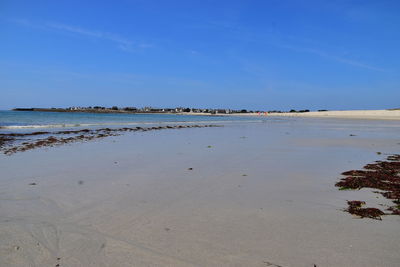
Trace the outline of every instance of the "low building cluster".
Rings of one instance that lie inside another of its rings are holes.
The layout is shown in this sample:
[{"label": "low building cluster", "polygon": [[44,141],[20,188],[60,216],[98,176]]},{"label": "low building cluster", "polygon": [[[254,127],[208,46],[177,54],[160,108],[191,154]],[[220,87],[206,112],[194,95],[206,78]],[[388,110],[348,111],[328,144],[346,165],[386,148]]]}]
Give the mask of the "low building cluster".
[{"label": "low building cluster", "polygon": [[240,110],[224,109],[211,109],[189,108],[180,107],[172,108],[161,108],[145,107],[141,108],[131,107],[118,107],[116,106],[110,107],[94,106],[84,107],[75,106],[66,108],[67,111],[78,111],[91,112],[89,111],[110,112],[117,111],[121,112],[144,113],[198,113],[221,114],[225,114],[244,113],[263,112],[261,111],[249,111],[245,109]]}]

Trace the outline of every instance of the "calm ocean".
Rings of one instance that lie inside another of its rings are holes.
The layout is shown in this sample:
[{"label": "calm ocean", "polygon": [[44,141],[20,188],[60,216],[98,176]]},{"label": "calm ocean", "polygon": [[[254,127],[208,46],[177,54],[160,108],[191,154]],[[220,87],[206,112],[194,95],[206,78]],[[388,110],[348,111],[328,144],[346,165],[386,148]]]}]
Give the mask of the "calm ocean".
[{"label": "calm ocean", "polygon": [[90,127],[113,126],[164,123],[198,123],[227,122],[242,121],[261,122],[266,117],[228,116],[175,115],[171,114],[132,114],[110,113],[82,113],[52,112],[11,111],[0,111],[0,128],[4,130],[7,129],[20,129],[43,128],[59,128]]}]

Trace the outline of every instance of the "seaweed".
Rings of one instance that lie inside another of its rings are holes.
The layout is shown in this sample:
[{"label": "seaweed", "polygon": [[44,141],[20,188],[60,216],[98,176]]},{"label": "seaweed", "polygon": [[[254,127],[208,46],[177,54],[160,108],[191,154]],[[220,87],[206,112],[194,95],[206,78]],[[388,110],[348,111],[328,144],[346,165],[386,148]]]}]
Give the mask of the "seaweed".
[{"label": "seaweed", "polygon": [[[88,129],[70,130],[49,132],[41,131],[26,133],[4,133],[0,134],[0,151],[7,155],[13,154],[17,152],[22,152],[41,147],[48,147],[81,141],[89,141],[95,139],[103,138],[111,136],[116,136],[120,135],[124,132],[131,132],[170,129],[198,128],[209,127],[221,127],[218,125],[175,125],[171,126],[138,127],[130,128],[110,128]],[[34,136],[38,138],[20,143],[17,143],[17,137],[28,137],[30,136]]]},{"label": "seaweed", "polygon": [[361,218],[369,218],[373,219],[382,220],[381,216],[385,214],[385,213],[380,210],[376,208],[362,208],[362,206],[366,204],[365,203],[364,201],[347,201],[349,207],[348,207],[346,211],[353,215],[359,216]]},{"label": "seaweed", "polygon": [[357,190],[365,188],[377,189],[381,191],[373,191],[376,193],[380,194],[384,197],[391,200],[395,205],[388,207],[386,213],[376,208],[361,208],[366,203],[362,201],[348,201],[349,206],[345,211],[363,218],[381,219],[381,215],[400,215],[400,155],[396,154],[388,156],[385,161],[376,161],[373,163],[365,165],[362,170],[351,170],[342,173],[345,177],[334,185],[341,190]]}]

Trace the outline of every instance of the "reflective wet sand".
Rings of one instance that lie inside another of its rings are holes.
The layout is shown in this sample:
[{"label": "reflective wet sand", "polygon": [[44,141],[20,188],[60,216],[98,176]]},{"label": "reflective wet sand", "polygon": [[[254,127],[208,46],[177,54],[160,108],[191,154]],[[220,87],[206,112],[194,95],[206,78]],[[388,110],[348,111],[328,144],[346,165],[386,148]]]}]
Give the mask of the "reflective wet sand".
[{"label": "reflective wet sand", "polygon": [[206,128],[130,133],[86,143],[76,143],[59,147],[34,150],[0,157],[0,266],[122,266],[315,266],[398,266],[400,246],[399,216],[384,216],[383,220],[357,219],[342,211],[346,206],[346,200],[364,199],[370,205],[388,204],[387,200],[369,190],[351,191],[340,191],[334,186],[343,171],[360,168],[366,164],[400,151],[400,127],[399,122],[389,121],[337,120],[288,118],[264,123],[238,123],[216,128]]}]

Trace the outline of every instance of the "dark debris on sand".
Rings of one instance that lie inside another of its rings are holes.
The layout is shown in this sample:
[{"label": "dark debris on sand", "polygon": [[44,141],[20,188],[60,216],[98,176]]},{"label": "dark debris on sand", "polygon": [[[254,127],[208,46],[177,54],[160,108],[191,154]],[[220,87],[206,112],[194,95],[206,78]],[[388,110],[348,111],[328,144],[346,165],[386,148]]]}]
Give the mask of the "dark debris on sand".
[{"label": "dark debris on sand", "polygon": [[348,201],[349,208],[345,210],[350,213],[358,216],[362,218],[371,218],[380,220],[382,215],[400,215],[400,155],[391,155],[384,161],[377,161],[373,163],[365,165],[362,170],[352,170],[341,173],[347,177],[341,179],[335,186],[340,187],[341,190],[351,189],[352,190],[357,190],[365,188],[379,189],[374,193],[378,193],[386,198],[392,200],[395,205],[389,207],[386,213],[376,208],[361,208],[366,203],[362,201]]},{"label": "dark debris on sand", "polygon": [[[72,130],[48,132],[44,131],[40,131],[28,133],[4,133],[0,134],[0,152],[9,155],[18,152],[22,152],[36,148],[43,147],[48,147],[81,141],[89,141],[95,139],[120,135],[124,132],[135,132],[139,131],[142,132],[154,130],[173,129],[195,128],[214,127],[221,127],[218,125],[174,125],[172,126],[137,127],[131,128],[111,128],[89,129]],[[28,138],[34,136],[38,138],[24,140],[24,142],[17,142],[23,138]]]},{"label": "dark debris on sand", "polygon": [[381,220],[381,216],[386,214],[380,210],[376,208],[363,208],[361,207],[365,205],[365,201],[347,201],[347,202],[349,206],[347,210],[349,213],[360,217],[363,218],[368,218]]}]

